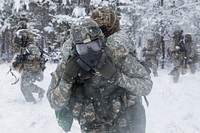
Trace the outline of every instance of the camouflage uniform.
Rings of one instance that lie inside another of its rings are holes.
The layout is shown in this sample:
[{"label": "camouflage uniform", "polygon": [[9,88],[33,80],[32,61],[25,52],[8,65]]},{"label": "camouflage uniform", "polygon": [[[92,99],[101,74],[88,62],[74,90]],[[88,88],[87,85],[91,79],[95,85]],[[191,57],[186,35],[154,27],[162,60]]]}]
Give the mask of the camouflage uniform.
[{"label": "camouflage uniform", "polygon": [[154,43],[152,39],[149,39],[148,41],[147,48],[145,48],[142,50],[143,54],[143,55],[145,58],[145,62],[146,62],[148,67],[152,69],[154,76],[157,77],[158,75],[157,71],[158,65],[158,48],[155,43]]},{"label": "camouflage uniform", "polygon": [[39,49],[34,43],[32,34],[26,29],[22,29],[17,31],[16,36],[22,37],[23,38],[24,36],[24,40],[22,41],[23,45],[21,44],[17,44],[20,45],[19,54],[20,55],[17,55],[14,62],[13,63],[13,68],[18,71],[21,72],[21,90],[24,96],[26,101],[29,102],[36,103],[36,101],[32,93],[38,93],[38,97],[41,99],[42,98],[44,94],[44,90],[40,87],[34,84],[35,81],[42,81],[43,79],[43,72],[40,66],[41,66],[41,53]]},{"label": "camouflage uniform", "polygon": [[198,58],[197,51],[197,46],[192,40],[192,38],[190,34],[186,34],[185,37],[185,47],[187,51],[187,62],[189,66],[191,73],[194,74],[196,70],[196,68],[195,64],[197,61],[197,56]]},{"label": "camouflage uniform", "polygon": [[180,74],[183,73],[184,73],[184,65],[183,65],[185,53],[185,49],[182,48],[184,44],[183,41],[184,36],[182,34],[183,31],[178,30],[174,32],[173,40],[172,47],[171,45],[169,52],[170,50],[171,59],[173,63],[174,67],[173,68],[170,72],[169,75],[172,75],[174,83],[177,83],[179,79]]},{"label": "camouflage uniform", "polygon": [[[79,121],[81,128],[82,132],[92,133],[93,132],[108,132],[112,133],[116,132],[135,132],[133,127],[139,126],[139,124],[132,125],[134,120],[138,118],[139,111],[145,111],[142,105],[136,103],[141,103],[141,97],[149,94],[151,90],[152,86],[152,82],[149,75],[146,71],[144,67],[138,62],[136,58],[131,55],[124,47],[118,47],[120,42],[117,45],[117,41],[110,36],[107,40],[107,46],[108,46],[105,50],[107,54],[111,56],[116,65],[117,70],[119,74],[116,75],[113,80],[106,79],[102,76],[100,72],[96,71],[92,75],[89,73],[85,73],[82,69],[78,76],[81,81],[75,81],[75,83],[70,83],[63,79],[63,72],[65,69],[67,61],[65,56],[62,61],[58,66],[55,72],[51,74],[52,78],[47,94],[48,99],[52,108],[56,110],[61,110],[65,108],[69,109],[73,117]],[[133,113],[133,108],[137,107],[132,105],[140,106]],[[116,46],[116,49],[109,49],[113,47],[111,46]],[[108,43],[110,42],[114,42],[114,39],[116,43]],[[70,117],[69,121],[72,121]],[[141,130],[145,130],[145,126],[144,128]],[[131,129],[126,129],[129,127]],[[145,116],[140,116],[144,117],[145,120]]]}]

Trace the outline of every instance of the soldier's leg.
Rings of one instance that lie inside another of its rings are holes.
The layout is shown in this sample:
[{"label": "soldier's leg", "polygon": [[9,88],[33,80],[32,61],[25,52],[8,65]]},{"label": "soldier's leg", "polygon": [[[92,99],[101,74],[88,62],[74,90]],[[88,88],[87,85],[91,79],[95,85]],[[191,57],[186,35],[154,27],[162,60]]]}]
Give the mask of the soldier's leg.
[{"label": "soldier's leg", "polygon": [[170,76],[171,74],[173,78],[173,82],[176,83],[178,82],[180,74],[180,69],[182,69],[178,67],[174,67],[174,69],[170,72]]},{"label": "soldier's leg", "polygon": [[170,76],[171,74],[173,78],[173,82],[176,83],[178,82],[181,70],[182,66],[181,65],[181,60],[175,60],[174,61],[173,60],[174,66],[173,70],[169,73]]},{"label": "soldier's leg", "polygon": [[26,71],[22,73],[21,78],[21,90],[24,97],[27,102],[31,102],[35,103],[36,102],[35,98],[34,98],[30,88],[31,84],[30,80],[28,79],[30,79],[29,75]]},{"label": "soldier's leg", "polygon": [[189,67],[192,74],[194,74],[196,72],[196,68],[195,63],[191,63],[190,65],[189,63]]},{"label": "soldier's leg", "polygon": [[128,108],[126,112],[126,117],[129,124],[129,127],[130,133],[145,133],[146,125],[146,119],[145,110],[141,102],[136,102],[136,104]]},{"label": "soldier's leg", "polygon": [[31,83],[30,86],[30,91],[33,93],[38,93],[38,96],[40,99],[43,98],[43,97],[45,93],[45,92],[42,88],[38,86],[33,83]]},{"label": "soldier's leg", "polygon": [[152,64],[152,70],[155,77],[159,76],[158,75],[157,70],[158,65],[157,67],[157,63],[158,64],[156,59],[153,59],[151,60]]},{"label": "soldier's leg", "polygon": [[32,72],[31,75],[32,75],[31,78],[31,82],[30,89],[32,93],[38,93],[38,96],[40,99],[43,98],[43,97],[45,93],[45,91],[40,87],[35,84],[34,84],[36,80],[38,81],[42,81],[43,79],[43,72],[41,71],[37,71],[39,72]]}]

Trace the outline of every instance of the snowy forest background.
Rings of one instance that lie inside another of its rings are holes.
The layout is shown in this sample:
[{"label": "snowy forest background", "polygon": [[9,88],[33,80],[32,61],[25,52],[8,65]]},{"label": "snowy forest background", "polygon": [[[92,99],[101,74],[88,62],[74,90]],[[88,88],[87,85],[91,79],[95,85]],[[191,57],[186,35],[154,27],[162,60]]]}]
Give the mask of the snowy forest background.
[{"label": "snowy forest background", "polygon": [[134,43],[134,47],[139,50],[146,45],[147,38],[152,37],[159,43],[162,35],[164,38],[166,48],[170,46],[174,30],[183,29],[184,34],[191,33],[194,41],[197,43],[199,52],[200,42],[200,0],[0,0],[0,63],[7,61],[11,61],[13,54],[11,50],[11,45],[13,36],[13,32],[16,28],[17,22],[22,19],[26,20],[28,23],[28,27],[35,35],[36,44],[46,52],[46,58],[49,58],[49,61],[57,61],[60,57],[60,48],[63,42],[68,38],[70,25],[77,18],[90,15],[95,8],[99,6],[109,6],[120,13],[122,29],[123,27],[125,29]]}]

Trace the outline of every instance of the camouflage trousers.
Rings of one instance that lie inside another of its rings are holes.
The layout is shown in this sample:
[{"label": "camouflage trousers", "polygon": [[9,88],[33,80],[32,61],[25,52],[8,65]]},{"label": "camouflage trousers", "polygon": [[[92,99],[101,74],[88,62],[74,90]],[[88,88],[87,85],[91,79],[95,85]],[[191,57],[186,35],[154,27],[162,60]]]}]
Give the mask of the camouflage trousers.
[{"label": "camouflage trousers", "polygon": [[180,74],[181,73],[183,69],[182,68],[182,60],[180,59],[174,59],[173,62],[174,66],[172,70],[170,71],[169,75],[172,75],[173,79],[173,82],[176,83],[178,82]]},{"label": "camouflage trousers", "polygon": [[190,70],[193,75],[196,71],[196,68],[195,63],[191,62],[193,63],[187,63],[186,66],[182,64],[182,59],[178,59],[180,60],[175,60],[173,61],[174,65],[174,67],[169,74],[170,75],[174,76],[173,77],[173,82],[176,83],[178,82],[180,75],[181,74],[185,74],[187,71],[188,66]]},{"label": "camouflage trousers", "polygon": [[196,71],[196,68],[195,63],[190,63],[189,66],[190,71],[193,75]]},{"label": "camouflage trousers", "polygon": [[[101,123],[102,124],[89,123],[86,125],[81,125],[81,129],[82,133],[145,133],[146,124],[146,120],[145,111],[143,106],[142,103],[136,103],[136,104],[131,106],[127,108],[125,112],[117,121],[109,124]],[[107,120],[110,121],[112,120]],[[91,125],[91,129],[90,127]],[[95,127],[97,128],[94,128]]]},{"label": "camouflage trousers", "polygon": [[34,85],[35,81],[42,81],[43,79],[43,72],[41,71],[36,72],[32,72],[24,70],[22,73],[21,78],[21,90],[24,97],[27,102],[37,103],[36,102],[36,101],[33,95],[33,93],[38,93],[38,97],[41,98],[44,96],[44,92],[46,92],[40,87],[35,84]]}]

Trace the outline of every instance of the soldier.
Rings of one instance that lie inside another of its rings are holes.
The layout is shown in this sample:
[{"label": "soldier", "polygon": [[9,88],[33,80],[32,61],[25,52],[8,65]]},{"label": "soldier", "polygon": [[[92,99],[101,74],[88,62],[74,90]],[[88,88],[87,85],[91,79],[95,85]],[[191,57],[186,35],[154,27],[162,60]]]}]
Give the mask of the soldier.
[{"label": "soldier", "polygon": [[145,62],[146,62],[148,67],[152,69],[153,73],[153,74],[156,78],[158,75],[157,71],[158,65],[158,54],[159,50],[157,46],[154,42],[153,39],[148,39],[147,42],[147,47],[143,48],[142,53],[143,51],[143,57],[145,57]]},{"label": "soldier", "polygon": [[174,67],[169,74],[170,76],[171,74],[173,78],[173,82],[176,83],[178,82],[179,78],[181,72],[184,73],[186,64],[185,60],[186,58],[186,48],[185,50],[184,45],[183,38],[184,40],[183,31],[181,30],[176,30],[174,33],[173,40],[173,44],[171,48],[170,46],[170,53],[172,61],[173,61]]},{"label": "soldier", "polygon": [[149,75],[143,66],[139,63],[135,57],[130,54],[121,55],[116,52],[124,53],[125,49],[117,49],[120,51],[115,51],[106,45],[103,34],[96,23],[91,19],[82,19],[72,24],[70,34],[72,49],[70,56],[68,58],[64,57],[62,61],[58,66],[55,72],[52,73],[52,79],[47,93],[47,97],[52,108],[56,110],[61,110],[64,108],[68,109],[73,118],[68,117],[66,117],[66,124],[72,123],[72,119],[74,118],[79,121],[82,133],[107,132],[114,132],[118,133],[123,132],[131,132],[144,133],[145,127],[143,128],[145,116],[138,115],[142,110],[144,113],[144,109],[141,105],[141,97],[149,94],[152,87],[152,82]]},{"label": "soldier", "polygon": [[192,74],[194,74],[196,72],[196,68],[195,64],[197,60],[198,55],[197,54],[197,45],[192,41],[192,37],[191,34],[186,34],[185,37],[185,47],[187,51],[187,62],[189,66],[189,68]]},{"label": "soldier", "polygon": [[21,90],[27,102],[36,103],[36,101],[32,93],[38,93],[39,100],[40,99],[42,99],[44,95],[45,91],[41,88],[33,83],[36,81],[42,81],[43,79],[43,72],[41,66],[44,64],[41,64],[41,53],[39,49],[34,43],[33,35],[26,29],[19,29],[15,34],[16,43],[19,47],[19,52],[16,56],[13,63],[12,62],[12,67],[21,74]]},{"label": "soldier", "polygon": [[[120,28],[120,21],[119,17],[118,17],[116,12],[109,7],[98,7],[100,8],[96,8],[92,13],[91,18],[98,24],[105,36],[107,45],[108,46],[112,49],[113,48],[115,49],[120,48],[118,49],[123,48],[128,51],[125,52],[127,53],[122,53],[125,54],[129,53],[135,56],[135,47],[133,43],[129,37],[126,33],[125,31]],[[115,43],[115,47],[114,45]]]}]

